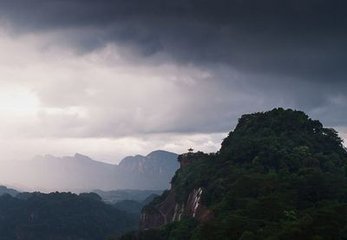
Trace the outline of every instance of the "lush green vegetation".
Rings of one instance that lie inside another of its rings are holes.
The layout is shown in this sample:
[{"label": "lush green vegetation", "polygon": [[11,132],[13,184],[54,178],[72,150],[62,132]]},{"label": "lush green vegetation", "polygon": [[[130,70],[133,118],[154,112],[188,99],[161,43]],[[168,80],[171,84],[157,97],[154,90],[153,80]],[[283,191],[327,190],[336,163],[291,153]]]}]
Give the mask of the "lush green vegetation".
[{"label": "lush green vegetation", "polygon": [[240,118],[237,126],[223,142],[220,151],[215,154],[206,155],[200,152],[191,155],[194,159],[190,165],[183,169],[178,170],[172,182],[177,194],[177,202],[184,202],[192,189],[203,187],[203,203],[215,213],[213,220],[203,223],[198,223],[190,219],[166,225],[159,230],[153,230],[122,236],[122,240],[131,239],[172,239],[213,240],[236,239],[249,240],[253,239],[304,240],[332,239],[340,240],[347,239],[347,154],[341,140],[333,129],[324,128],[319,121],[312,120],[301,111],[285,110],[280,108],[268,112],[245,115]]},{"label": "lush green vegetation", "polygon": [[0,197],[0,240],[11,240],[15,239],[30,240],[46,239],[63,240],[99,240],[104,239],[110,235],[118,235],[132,229],[136,226],[137,220],[133,217],[102,202],[100,197],[94,193],[85,193],[78,195],[70,193],[52,193],[48,194],[36,193],[23,193],[13,197],[7,194]]}]

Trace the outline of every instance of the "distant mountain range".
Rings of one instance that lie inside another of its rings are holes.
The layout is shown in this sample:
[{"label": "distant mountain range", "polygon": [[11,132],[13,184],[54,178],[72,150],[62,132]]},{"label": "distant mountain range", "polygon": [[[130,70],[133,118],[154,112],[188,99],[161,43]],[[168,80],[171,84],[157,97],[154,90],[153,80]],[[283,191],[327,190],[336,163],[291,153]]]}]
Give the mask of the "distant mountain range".
[{"label": "distant mountain range", "polygon": [[118,164],[110,164],[93,160],[87,156],[77,153],[73,156],[59,157],[48,155],[36,157],[29,161],[5,163],[0,161],[0,183],[6,185],[15,186],[18,188],[24,188],[24,190],[57,191],[72,191],[79,192],[97,189],[108,191],[117,189],[162,190],[167,189],[170,181],[179,166],[177,159],[177,154],[165,151],[159,150],[152,152],[146,156],[139,155],[126,157]]}]

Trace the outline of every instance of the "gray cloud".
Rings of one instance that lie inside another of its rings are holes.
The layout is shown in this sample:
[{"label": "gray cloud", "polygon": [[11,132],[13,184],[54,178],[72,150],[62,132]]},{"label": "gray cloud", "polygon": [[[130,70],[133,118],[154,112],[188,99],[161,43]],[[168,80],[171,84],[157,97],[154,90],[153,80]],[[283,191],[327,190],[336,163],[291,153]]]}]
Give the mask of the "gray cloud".
[{"label": "gray cloud", "polygon": [[346,1],[310,0],[306,1],[288,0],[279,2],[274,0],[256,1],[225,0],[209,1],[161,1],[157,0],[143,1],[138,0],[122,1],[88,1],[76,0],[66,1],[44,0],[25,1],[18,0],[14,1],[3,1],[0,5],[0,14],[14,24],[19,31],[50,31],[54,29],[79,29],[80,37],[72,34],[77,45],[85,51],[100,47],[109,42],[116,42],[137,48],[139,52],[148,57],[159,52],[165,52],[179,61],[208,64],[216,62],[230,64],[241,71],[259,73],[275,74],[279,76],[293,76],[317,81],[329,77],[331,81],[340,81],[347,71],[344,65],[347,61],[346,50],[347,31],[346,33],[347,18],[344,10],[347,6]]},{"label": "gray cloud", "polygon": [[[35,48],[35,53],[27,53],[20,64],[29,88],[35,93],[42,106],[36,117],[23,132],[29,136],[39,136],[87,138],[107,137],[112,138],[137,135],[181,133],[207,133],[226,132],[232,129],[241,114],[256,111],[262,111],[279,106],[301,109],[330,126],[346,127],[347,71],[346,65],[347,19],[345,12],[347,5],[346,1],[310,0],[305,1],[293,0],[278,1],[274,0],[255,1],[245,0],[189,0],[169,1],[151,0],[147,1],[135,0],[96,1],[88,0],[14,0],[0,2],[0,22],[11,30],[11,38],[23,51],[24,45]],[[34,43],[25,37],[33,35]],[[32,73],[26,65],[34,66]],[[4,62],[15,57],[5,57]],[[19,50],[12,55],[21,55]]]}]

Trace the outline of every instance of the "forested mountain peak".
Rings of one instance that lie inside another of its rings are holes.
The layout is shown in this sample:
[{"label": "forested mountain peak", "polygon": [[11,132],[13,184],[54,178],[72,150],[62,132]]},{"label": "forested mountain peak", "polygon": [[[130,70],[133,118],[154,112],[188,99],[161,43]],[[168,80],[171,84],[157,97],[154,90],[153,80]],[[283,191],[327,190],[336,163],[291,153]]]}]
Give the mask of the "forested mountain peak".
[{"label": "forested mountain peak", "polygon": [[342,144],[342,140],[334,129],[328,128],[324,128],[320,121],[310,119],[304,112],[287,109],[277,108],[270,111],[244,115],[240,118],[235,130],[230,132],[227,138],[223,141],[220,154],[223,159],[231,161],[236,164],[241,164],[251,166],[257,165],[265,170],[274,169],[274,170],[285,169],[289,171],[297,171],[303,167],[319,168],[324,171],[339,171],[344,164],[344,160],[347,156],[346,151]]},{"label": "forested mountain peak", "polygon": [[188,163],[179,169],[172,180],[171,191],[166,191],[143,209],[141,221],[142,231],[135,236],[130,234],[120,239],[163,240],[172,239],[207,240],[218,239],[222,240],[239,239],[259,240],[264,239],[290,240],[295,239],[347,239],[347,155],[341,139],[335,130],[324,127],[319,121],[310,119],[304,112],[288,109],[277,108],[270,111],[244,115],[240,119],[235,129],[224,139],[221,149],[217,153],[209,154],[190,152],[179,156],[179,160],[184,160]]}]

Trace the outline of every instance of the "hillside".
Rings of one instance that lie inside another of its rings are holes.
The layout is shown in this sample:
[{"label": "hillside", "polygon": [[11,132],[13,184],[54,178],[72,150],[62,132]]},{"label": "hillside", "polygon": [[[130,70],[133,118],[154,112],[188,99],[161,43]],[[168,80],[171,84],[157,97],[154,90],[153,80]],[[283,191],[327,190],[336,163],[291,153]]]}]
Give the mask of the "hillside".
[{"label": "hillside", "polygon": [[22,193],[13,198],[9,195],[0,196],[0,240],[12,240],[16,239],[27,240],[50,239],[59,240],[103,240],[111,234],[118,235],[132,229],[136,226],[136,220],[133,216],[128,214],[102,202],[100,197],[93,193],[83,193],[79,195],[68,193],[55,193],[46,194],[38,193]]},{"label": "hillside", "polygon": [[205,154],[201,152],[180,155],[181,168],[177,171],[172,181],[172,188],[146,206],[142,211],[141,222],[142,231],[136,234],[129,233],[121,238],[122,240],[131,239],[154,240],[175,239],[214,240],[241,239],[245,240],[276,239],[286,240],[299,239],[347,239],[347,153],[336,131],[324,127],[319,121],[311,119],[301,111],[286,110],[279,108],[271,111],[244,115],[240,118],[236,127],[223,141],[220,151],[214,154]]},{"label": "hillside", "polygon": [[118,164],[110,164],[94,160],[86,156],[77,153],[73,156],[57,157],[49,155],[39,156],[29,161],[15,162],[8,163],[4,162],[0,162],[0,181],[6,185],[17,186],[26,190],[33,191],[64,191],[83,192],[98,189],[107,191],[116,189],[163,190],[169,188],[169,182],[178,167],[177,158],[177,154],[164,151],[155,151],[145,156],[138,155],[126,157]]}]

